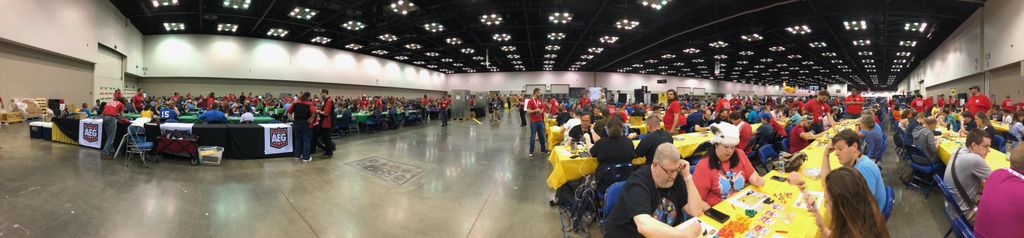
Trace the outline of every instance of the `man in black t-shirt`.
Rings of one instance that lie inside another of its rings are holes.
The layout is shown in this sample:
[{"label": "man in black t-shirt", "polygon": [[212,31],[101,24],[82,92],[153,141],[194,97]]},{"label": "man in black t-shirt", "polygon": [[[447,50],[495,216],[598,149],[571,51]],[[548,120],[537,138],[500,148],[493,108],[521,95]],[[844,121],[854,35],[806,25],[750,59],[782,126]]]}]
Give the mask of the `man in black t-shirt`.
[{"label": "man in black t-shirt", "polygon": [[608,217],[604,229],[604,237],[695,237],[702,231],[698,223],[682,229],[674,227],[682,223],[682,210],[693,216],[699,216],[703,214],[703,210],[709,208],[708,204],[702,201],[692,180],[688,162],[680,159],[680,155],[671,143],[665,143],[658,146],[656,150],[654,163],[648,166],[641,167],[628,178],[623,185],[621,193]]},{"label": "man in black t-shirt", "polygon": [[656,114],[653,114],[647,117],[647,127],[650,132],[642,137],[643,137],[635,149],[635,154],[638,156],[642,156],[646,157],[645,164],[651,164],[654,159],[657,146],[666,143],[672,144],[673,140],[670,133],[662,128],[662,123],[660,115]]},{"label": "man in black t-shirt", "polygon": [[569,131],[569,135],[572,139],[573,143],[584,141],[584,136],[589,137],[591,143],[595,143],[596,135],[596,134],[593,130],[594,128],[591,122],[591,116],[588,114],[583,114],[580,118],[580,125],[573,126]]}]

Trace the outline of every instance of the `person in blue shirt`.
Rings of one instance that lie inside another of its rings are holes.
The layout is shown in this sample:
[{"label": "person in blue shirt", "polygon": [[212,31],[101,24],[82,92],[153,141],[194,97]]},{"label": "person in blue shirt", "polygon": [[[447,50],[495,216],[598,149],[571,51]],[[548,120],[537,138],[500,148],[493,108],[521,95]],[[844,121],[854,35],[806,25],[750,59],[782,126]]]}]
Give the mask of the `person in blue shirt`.
[{"label": "person in blue shirt", "polygon": [[176,122],[179,114],[180,114],[179,111],[173,102],[167,102],[163,108],[162,106],[159,110],[159,115],[161,119],[165,122]]},{"label": "person in blue shirt", "polygon": [[886,146],[884,138],[884,133],[880,125],[877,124],[871,114],[863,114],[858,120],[858,125],[860,129],[860,134],[862,135],[864,144],[864,154],[876,162],[876,163],[880,163]]},{"label": "person in blue shirt", "polygon": [[758,123],[760,119],[760,113],[758,109],[756,107],[748,113],[746,117],[747,122],[750,123]]},{"label": "person in blue shirt", "polygon": [[684,125],[686,132],[700,132],[708,130],[708,124],[706,115],[704,109],[698,108],[688,115],[686,119],[686,125]]},{"label": "person in blue shirt", "polygon": [[227,122],[227,118],[225,114],[220,111],[220,104],[214,104],[211,110],[209,110],[199,115],[198,119],[206,124],[223,124]]},{"label": "person in blue shirt", "polygon": [[[856,169],[864,178],[880,210],[884,205],[887,197],[885,189],[885,185],[879,168],[868,156],[862,153],[860,149],[861,142],[857,132],[849,129],[838,132],[832,139],[831,145],[827,146],[822,159],[822,164],[820,177],[824,178],[832,171],[829,156],[832,152],[836,152],[836,156],[843,167],[850,167]],[[800,176],[790,176],[791,178]]]}]

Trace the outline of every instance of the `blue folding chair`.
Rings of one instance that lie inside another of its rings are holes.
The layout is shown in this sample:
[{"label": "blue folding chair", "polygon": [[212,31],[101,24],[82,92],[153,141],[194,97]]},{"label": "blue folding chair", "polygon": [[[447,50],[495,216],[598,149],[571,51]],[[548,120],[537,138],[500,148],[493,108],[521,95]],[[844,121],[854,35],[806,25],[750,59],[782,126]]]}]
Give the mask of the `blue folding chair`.
[{"label": "blue folding chair", "polygon": [[956,237],[962,238],[967,237],[974,238],[973,228],[965,222],[965,217],[963,212],[960,208],[957,201],[953,195],[953,192],[949,190],[942,177],[938,175],[934,175],[932,178],[942,192],[945,200],[944,212],[951,225],[943,237],[947,237],[954,231],[956,231]]},{"label": "blue folding chair", "polygon": [[882,212],[886,220],[890,217],[893,207],[894,209],[895,201],[895,196],[893,188],[890,186],[885,186],[885,191],[887,196],[886,199]]},{"label": "blue folding chair", "polygon": [[767,173],[770,170],[768,166],[769,163],[774,160],[778,157],[778,153],[774,150],[773,146],[769,144],[766,144],[761,146],[761,147],[758,151],[758,156],[761,164]]},{"label": "blue folding chair", "polygon": [[604,195],[603,200],[604,198],[604,203],[601,222],[603,223],[612,210],[617,200],[620,195],[623,188],[624,181],[620,181],[612,184],[607,189]]},{"label": "blue folding chair", "polygon": [[921,149],[915,145],[911,144],[904,147],[906,151],[902,159],[907,160],[913,172],[912,177],[906,184],[907,186],[912,187],[924,193],[925,197],[927,198],[930,192],[932,186],[935,186],[934,182],[930,181],[929,177],[936,175],[943,171],[944,171],[944,164],[927,157]]},{"label": "blue folding chair", "polygon": [[782,151],[784,151],[788,152],[789,150],[789,139],[788,137],[783,139],[782,138],[781,143]]},{"label": "blue folding chair", "polygon": [[993,135],[992,141],[991,141],[994,148],[1001,152],[1005,153],[1006,151],[1006,139],[1003,137],[999,135]]},{"label": "blue folding chair", "polygon": [[125,136],[128,139],[127,144],[126,167],[131,163],[132,154],[137,154],[144,165],[148,168],[149,166],[146,160],[146,154],[155,147],[153,142],[146,141],[144,128],[140,126],[129,126],[128,131]]}]

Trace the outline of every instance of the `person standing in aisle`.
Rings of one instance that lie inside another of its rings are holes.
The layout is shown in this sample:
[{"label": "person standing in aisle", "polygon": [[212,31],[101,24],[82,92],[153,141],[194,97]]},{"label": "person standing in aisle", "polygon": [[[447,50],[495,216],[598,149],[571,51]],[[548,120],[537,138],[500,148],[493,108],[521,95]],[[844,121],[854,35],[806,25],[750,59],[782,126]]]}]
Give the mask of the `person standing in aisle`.
[{"label": "person standing in aisle", "polygon": [[113,143],[116,132],[117,124],[117,119],[125,109],[125,99],[121,97],[116,97],[104,105],[101,113],[103,120],[103,135],[108,136],[108,140],[104,141],[103,149],[101,155],[101,159],[107,160],[112,159],[115,153],[115,149]]},{"label": "person standing in aisle", "polygon": [[438,101],[438,106],[439,110],[438,113],[441,118],[442,123],[442,127],[446,127],[448,123],[448,116],[449,111],[448,111],[450,100],[449,102],[450,95],[443,95]]},{"label": "person standing in aisle", "polygon": [[319,136],[319,141],[318,145],[322,146],[324,152],[321,158],[324,159],[333,157],[333,152],[336,148],[331,136],[331,132],[333,124],[334,114],[334,103],[330,96],[327,89],[321,89],[320,95],[323,99],[323,106],[319,114],[320,119]]},{"label": "person standing in aisle", "polygon": [[312,139],[312,127],[316,118],[313,113],[316,111],[310,100],[310,93],[306,92],[301,94],[298,101],[292,104],[287,110],[286,114],[292,114],[294,120],[292,126],[293,132],[293,136],[295,143],[293,148],[297,160],[301,160],[304,162],[308,162],[312,160],[310,154]]},{"label": "person standing in aisle", "polygon": [[521,123],[521,127],[523,127],[527,126],[526,119],[526,107],[525,109],[526,104],[523,100],[530,100],[523,97],[521,98],[517,96],[516,99],[516,105],[518,109]]},{"label": "person standing in aisle", "polygon": [[973,86],[970,88],[971,96],[967,99],[965,107],[970,113],[971,116],[975,115],[979,112],[986,112],[992,108],[992,104],[989,98],[983,94],[978,86]]},{"label": "person standing in aisle", "polygon": [[[546,141],[544,118],[544,103],[540,97],[540,89],[536,87],[533,91],[533,98],[527,102],[527,108],[530,118],[530,127],[529,156],[533,156],[535,141],[541,145],[541,151],[546,154],[548,153],[546,146]],[[539,138],[539,141],[535,140]]]},{"label": "person standing in aisle", "polygon": [[860,93],[859,89],[853,88],[850,95],[845,98],[845,114],[844,119],[856,119],[860,117],[864,104],[864,100]]}]

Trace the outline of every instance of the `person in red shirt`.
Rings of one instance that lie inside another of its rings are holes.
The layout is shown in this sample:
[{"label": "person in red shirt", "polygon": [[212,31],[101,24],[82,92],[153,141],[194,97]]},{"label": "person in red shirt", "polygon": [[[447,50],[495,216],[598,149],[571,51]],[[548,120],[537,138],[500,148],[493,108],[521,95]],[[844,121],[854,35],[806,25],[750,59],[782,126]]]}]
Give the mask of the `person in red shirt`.
[{"label": "person in red shirt", "polygon": [[375,101],[374,105],[375,109],[379,109],[383,110],[383,104],[382,100],[380,96],[375,96]]},{"label": "person in red shirt", "polygon": [[310,153],[312,146],[312,141],[313,135],[312,130],[316,121],[316,107],[312,105],[310,93],[306,92],[301,94],[298,100],[286,109],[286,114],[290,114],[294,119],[292,125],[294,154],[296,159],[308,162],[312,160]]},{"label": "person in red shirt", "polygon": [[[544,121],[544,104],[540,97],[540,89],[536,87],[533,91],[533,98],[527,102],[527,113],[529,114],[530,124],[529,156],[533,157],[534,146],[535,142],[541,144],[541,151],[545,154],[549,153],[546,147],[546,133]],[[534,140],[539,138],[539,140]]]},{"label": "person in red shirt", "polygon": [[924,101],[919,94],[911,102],[911,107],[916,111],[919,113],[923,113],[926,109],[926,106]]},{"label": "person in red shirt", "polygon": [[735,110],[739,109],[742,105],[741,106],[742,101],[737,97],[733,97],[730,101],[730,106],[729,110]]},{"label": "person in red shirt", "polygon": [[1011,100],[1009,94],[1003,101],[1001,104],[1002,108],[1005,110],[1013,112],[1015,108],[1014,105],[1013,101]]},{"label": "person in red shirt", "polygon": [[170,99],[175,102],[180,101],[180,97],[178,92],[174,92],[172,97]]},{"label": "person in red shirt", "polygon": [[102,148],[101,159],[113,159],[114,151],[113,139],[116,132],[117,126],[116,122],[121,113],[125,111],[125,105],[126,99],[119,97],[113,99],[105,105],[101,112],[103,124],[103,131],[102,136],[109,138],[103,142],[104,144]]},{"label": "person in red shirt", "polygon": [[941,109],[941,108],[945,108],[946,102],[945,96],[941,94],[938,97],[936,105]]},{"label": "person in red shirt", "polygon": [[726,99],[724,96],[720,96],[719,100],[716,103],[715,107],[715,111],[722,111],[722,109],[724,109],[728,110],[732,108],[730,100]]},{"label": "person in red shirt", "polygon": [[448,122],[450,99],[450,95],[444,95],[437,101],[439,111],[438,112],[439,116],[441,119],[442,123],[442,127],[446,127]]},{"label": "person in red shirt", "polygon": [[420,102],[421,104],[421,106],[426,107],[428,104],[429,100],[427,95],[425,94],[422,98]]},{"label": "person in red shirt", "polygon": [[934,106],[934,96],[930,96],[924,99],[925,109],[926,113],[930,113],[932,109]]},{"label": "person in red shirt", "polygon": [[859,89],[853,88],[850,95],[845,98],[845,114],[844,118],[849,119],[854,119],[859,118],[861,113],[863,109],[864,100],[860,93]]},{"label": "person in red shirt", "polygon": [[739,138],[739,130],[735,125],[725,123],[711,125],[712,131],[716,132],[709,141],[713,146],[704,160],[696,165],[692,178],[700,198],[710,206],[714,206],[734,194],[742,190],[748,185],[753,185],[759,187],[764,186],[765,182],[756,171],[744,153],[738,148]]},{"label": "person in red shirt", "polygon": [[803,105],[804,112],[812,116],[812,122],[811,128],[815,133],[819,133],[825,130],[824,123],[827,119],[830,125],[832,120],[830,114],[831,110],[829,106],[825,102],[828,100],[829,96],[828,92],[824,90],[818,91],[817,98],[815,98],[810,100]]},{"label": "person in red shirt", "polygon": [[367,110],[367,109],[369,106],[369,102],[365,94],[359,99],[358,103],[358,106],[359,110]]},{"label": "person in red shirt", "polygon": [[681,108],[676,91],[672,89],[670,89],[666,92],[666,96],[669,103],[662,120],[664,124],[664,128],[671,134],[676,134],[678,127],[685,125],[686,120],[685,116],[682,115]]},{"label": "person in red shirt", "polygon": [[739,142],[736,148],[742,151],[746,154],[750,152],[751,147],[750,142],[753,136],[753,132],[750,124],[745,121],[743,113],[739,111],[734,111],[729,114],[730,122],[738,128],[739,132]]},{"label": "person in red shirt", "polygon": [[804,103],[803,101],[798,99],[793,99],[791,103],[791,108],[798,108],[802,109],[804,107]]},{"label": "person in red shirt", "polygon": [[138,89],[137,90],[136,94],[132,97],[132,111],[141,112],[145,104],[144,99],[144,94],[142,88]]},{"label": "person in red shirt", "polygon": [[973,86],[970,88],[971,96],[967,100],[966,107],[969,112],[973,115],[977,115],[977,112],[986,112],[992,108],[992,105],[988,97],[983,94],[978,86]]},{"label": "person in red shirt", "polygon": [[774,116],[772,117],[771,118],[770,123],[779,138],[783,138],[787,137],[788,133],[780,123],[776,120]]},{"label": "person in red shirt", "polygon": [[116,89],[113,94],[112,97],[114,100],[118,100],[117,99],[122,97],[122,94],[120,89]]},{"label": "person in red shirt", "polygon": [[547,110],[548,114],[553,115],[557,115],[558,113],[559,107],[559,103],[555,97],[551,97],[549,101],[549,106],[548,104]]},{"label": "person in red shirt", "polygon": [[579,105],[582,105],[584,108],[585,109],[590,106],[591,102],[591,101],[588,96],[584,95],[579,101]]},{"label": "person in red shirt", "polygon": [[320,124],[319,133],[319,142],[317,145],[322,148],[324,152],[321,158],[325,159],[333,157],[333,152],[335,149],[335,144],[331,138],[331,134],[333,123],[333,119],[335,118],[334,111],[334,102],[331,98],[327,89],[321,89],[320,96],[324,102],[322,108],[319,112]]}]

